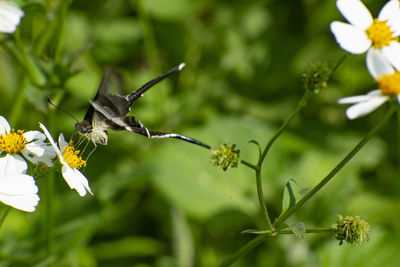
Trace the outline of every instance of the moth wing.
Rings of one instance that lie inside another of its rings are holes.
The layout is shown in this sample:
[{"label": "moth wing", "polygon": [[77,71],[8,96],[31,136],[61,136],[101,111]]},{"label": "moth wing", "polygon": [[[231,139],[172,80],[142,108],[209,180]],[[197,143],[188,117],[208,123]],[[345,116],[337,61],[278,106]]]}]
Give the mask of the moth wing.
[{"label": "moth wing", "polygon": [[[93,107],[93,103],[97,104],[97,106],[101,107],[107,111],[109,116],[114,117],[118,117],[125,116],[129,111],[129,104],[127,98],[123,94],[124,87],[121,75],[115,68],[108,67],[105,71],[96,95],[91,103],[92,103],[87,112],[85,116],[85,120],[93,121],[93,114],[97,112],[96,108]],[[96,115],[96,119],[101,118],[100,114]]]}]

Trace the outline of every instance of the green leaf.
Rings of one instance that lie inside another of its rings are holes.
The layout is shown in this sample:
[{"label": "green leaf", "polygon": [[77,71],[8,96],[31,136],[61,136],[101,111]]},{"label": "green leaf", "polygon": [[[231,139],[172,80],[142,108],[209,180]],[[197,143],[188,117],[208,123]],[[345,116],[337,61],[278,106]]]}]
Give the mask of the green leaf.
[{"label": "green leaf", "polygon": [[286,183],[283,194],[282,205],[282,214],[287,210],[294,206],[296,203],[296,199],[294,191],[292,186],[292,182],[294,184],[296,183],[295,180],[291,179]]},{"label": "green leaf", "polygon": [[288,226],[295,236],[301,240],[302,241],[304,240],[306,232],[305,230],[305,226],[303,222],[297,222],[293,224],[289,224]]}]

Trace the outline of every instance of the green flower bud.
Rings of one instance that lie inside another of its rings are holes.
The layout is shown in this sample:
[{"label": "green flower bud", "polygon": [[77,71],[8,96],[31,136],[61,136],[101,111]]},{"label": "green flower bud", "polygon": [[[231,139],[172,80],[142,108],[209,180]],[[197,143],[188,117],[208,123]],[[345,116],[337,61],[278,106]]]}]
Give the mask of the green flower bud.
[{"label": "green flower bud", "polygon": [[370,230],[370,225],[359,217],[358,216],[354,217],[348,217],[344,218],[340,215],[338,222],[334,225],[336,237],[340,241],[339,245],[342,245],[344,240],[345,241],[350,244],[355,243],[360,244],[364,241],[369,241],[368,234]]},{"label": "green flower bud", "polygon": [[313,91],[314,93],[318,93],[321,89],[325,89],[328,85],[328,82],[331,76],[332,72],[331,68],[325,63],[321,62],[317,63],[311,63],[305,73],[303,73],[302,78],[304,85],[304,89],[307,90]]},{"label": "green flower bud", "polygon": [[234,143],[231,147],[226,144],[222,144],[217,147],[213,149],[212,150],[213,155],[211,156],[211,160],[213,164],[221,168],[225,171],[229,168],[236,167],[237,167],[239,160],[239,158],[240,150],[236,149],[235,148],[236,145]]}]

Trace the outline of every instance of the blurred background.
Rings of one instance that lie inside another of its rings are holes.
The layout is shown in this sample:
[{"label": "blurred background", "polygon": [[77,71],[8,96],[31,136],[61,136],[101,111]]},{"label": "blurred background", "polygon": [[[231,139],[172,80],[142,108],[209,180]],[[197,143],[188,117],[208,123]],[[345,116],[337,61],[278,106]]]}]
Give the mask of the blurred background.
[{"label": "blurred background", "polygon": [[[134,103],[131,113],[149,129],[183,134],[200,140],[214,147],[222,143],[237,144],[242,159],[252,162],[257,160],[257,147],[247,141],[256,140],[263,146],[296,106],[304,91],[300,76],[311,62],[324,61],[333,66],[345,53],[338,46],[329,30],[332,20],[344,21],[332,0],[325,1],[309,0],[298,1],[258,0],[249,1],[175,0],[100,0],[96,1],[22,0],[17,2],[26,13],[15,35],[0,35],[3,44],[0,51],[0,114],[8,119],[13,129],[38,130],[38,121],[46,123],[55,138],[62,132],[69,139],[72,135],[76,121],[61,111],[48,107],[46,97],[81,120],[97,90],[104,68],[115,65],[123,75],[127,94],[183,61],[187,64],[185,68],[154,87]],[[240,234],[243,229],[262,228],[262,216],[258,205],[254,172],[243,165],[225,172],[211,165],[209,150],[177,140],[152,139],[126,132],[109,132],[109,145],[97,147],[83,170],[95,195],[82,197],[70,189],[59,174],[54,179],[54,193],[48,193],[46,178],[37,179],[41,201],[33,214],[12,209],[0,231],[0,266],[106,266],[165,267],[216,266],[255,236]],[[307,227],[330,227],[337,219],[337,215],[359,216],[371,224],[370,241],[359,246],[340,243],[328,234],[309,234],[303,242],[291,235],[273,237],[237,261],[234,266],[399,266],[400,219],[399,120],[395,116],[330,183],[292,217],[287,222],[303,221]],[[336,104],[339,98],[368,92],[376,87],[365,66],[365,55],[348,57],[334,75],[329,87],[316,95],[273,146],[263,166],[264,193],[272,218],[280,215],[283,187],[288,180],[295,179],[297,192],[306,192],[322,179],[380,119],[387,105],[367,117],[348,122],[345,115],[346,106]],[[364,1],[375,17],[386,1]],[[31,65],[23,67],[12,52],[24,53]],[[52,256],[46,258],[49,249],[48,232],[53,233]],[[50,200],[52,209],[49,218],[48,207]]]}]

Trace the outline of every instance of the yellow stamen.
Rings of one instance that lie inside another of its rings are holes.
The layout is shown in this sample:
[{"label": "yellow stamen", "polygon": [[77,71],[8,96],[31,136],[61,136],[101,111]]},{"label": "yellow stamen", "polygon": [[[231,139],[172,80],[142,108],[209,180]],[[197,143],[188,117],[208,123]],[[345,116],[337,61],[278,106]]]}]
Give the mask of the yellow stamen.
[{"label": "yellow stamen", "polygon": [[14,129],[12,129],[11,133],[1,134],[0,137],[0,145],[2,150],[7,153],[14,154],[15,154],[22,151],[25,147],[25,145],[27,141],[25,137],[23,135],[23,130],[19,130],[15,133]]},{"label": "yellow stamen", "polygon": [[387,23],[387,21],[379,21],[378,19],[374,19],[373,23],[372,24],[366,31],[368,37],[372,42],[373,47],[376,48],[381,48],[384,46],[388,46],[390,42],[394,41],[398,41],[399,38],[392,35],[394,34],[391,30]]},{"label": "yellow stamen", "polygon": [[400,95],[400,72],[396,71],[392,74],[387,74],[383,75],[377,79],[377,81],[379,85],[379,89],[381,90],[382,94],[387,95],[395,96]]},{"label": "yellow stamen", "polygon": [[62,153],[63,158],[66,163],[72,168],[78,168],[86,166],[86,161],[84,160],[79,156],[78,155],[80,151],[78,150],[75,151],[73,145],[71,141],[68,146],[65,147]]}]

